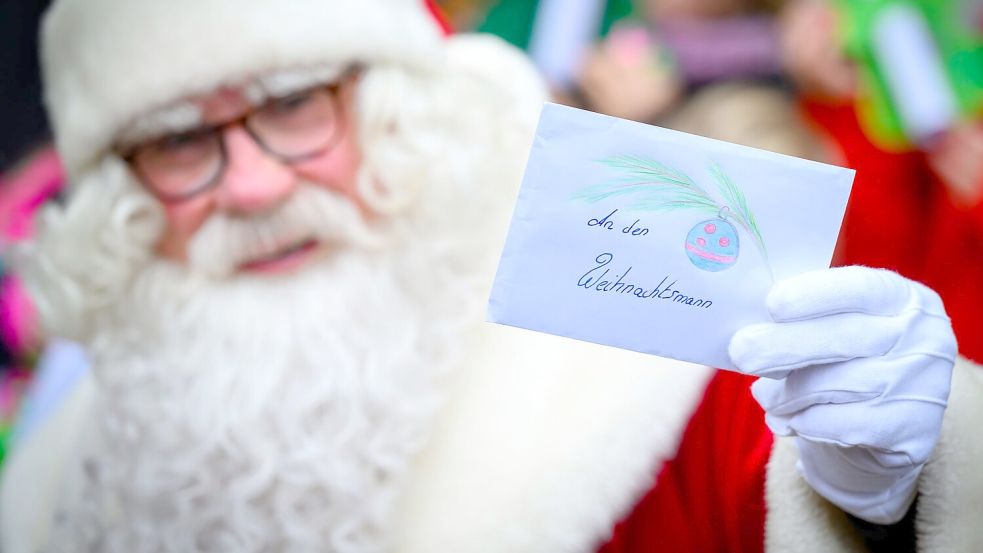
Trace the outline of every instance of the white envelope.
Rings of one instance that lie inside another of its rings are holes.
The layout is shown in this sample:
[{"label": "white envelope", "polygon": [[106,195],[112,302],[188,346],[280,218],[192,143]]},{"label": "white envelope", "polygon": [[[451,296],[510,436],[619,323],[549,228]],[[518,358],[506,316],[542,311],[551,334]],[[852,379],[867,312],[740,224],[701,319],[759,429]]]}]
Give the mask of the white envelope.
[{"label": "white envelope", "polygon": [[744,325],[770,320],[763,299],[774,280],[829,266],[854,175],[852,170],[763,151],[553,104],[544,106],[487,308],[489,321],[732,370],[726,347],[733,333]]}]

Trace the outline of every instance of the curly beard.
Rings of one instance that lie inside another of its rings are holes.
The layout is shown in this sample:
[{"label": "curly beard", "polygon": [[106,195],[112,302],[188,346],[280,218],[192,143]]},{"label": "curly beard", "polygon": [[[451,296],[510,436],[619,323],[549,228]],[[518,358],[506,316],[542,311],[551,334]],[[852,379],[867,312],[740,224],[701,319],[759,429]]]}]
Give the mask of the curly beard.
[{"label": "curly beard", "polygon": [[[250,277],[214,281],[172,263],[157,261],[137,276],[127,296],[105,315],[90,344],[101,400],[82,455],[76,495],[64,505],[52,551],[252,551],[297,550],[374,551],[384,549],[388,514],[406,464],[425,440],[428,422],[439,403],[438,380],[453,357],[453,344],[459,341],[462,297],[458,275],[435,264],[425,247],[404,244],[371,253],[333,236],[336,250],[295,276],[277,279]],[[405,282],[421,275],[438,287],[423,295]],[[243,232],[212,224],[225,241]],[[314,189],[302,199],[319,198],[323,208],[330,193]],[[323,220],[336,220],[344,210],[322,211]],[[347,238],[370,234],[363,228]]]}]

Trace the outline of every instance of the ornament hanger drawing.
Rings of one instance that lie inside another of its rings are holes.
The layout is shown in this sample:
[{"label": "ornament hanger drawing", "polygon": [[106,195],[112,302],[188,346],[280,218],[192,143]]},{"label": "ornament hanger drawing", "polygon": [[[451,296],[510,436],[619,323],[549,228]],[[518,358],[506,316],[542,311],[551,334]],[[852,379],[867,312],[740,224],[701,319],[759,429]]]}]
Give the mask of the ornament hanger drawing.
[{"label": "ornament hanger drawing", "polygon": [[716,163],[707,168],[713,178],[721,200],[717,200],[687,174],[647,158],[629,155],[622,155],[599,160],[603,164],[615,170],[621,175],[616,181],[586,187],[574,194],[573,198],[593,203],[617,196],[631,196],[631,201],[624,206],[627,210],[660,212],[685,211],[703,212],[715,216],[696,223],[686,236],[684,247],[686,254],[694,266],[704,271],[719,272],[732,267],[739,259],[741,242],[738,227],[744,230],[758,248],[770,272],[771,270],[765,243],[754,216],[742,191]]}]

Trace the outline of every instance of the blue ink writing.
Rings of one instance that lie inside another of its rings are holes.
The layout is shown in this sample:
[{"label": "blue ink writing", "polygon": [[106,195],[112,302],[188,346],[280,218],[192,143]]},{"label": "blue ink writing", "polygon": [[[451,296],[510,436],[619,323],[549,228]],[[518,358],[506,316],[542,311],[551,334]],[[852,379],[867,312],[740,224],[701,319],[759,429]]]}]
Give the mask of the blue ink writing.
[{"label": "blue ink writing", "polygon": [[603,253],[594,258],[595,266],[582,275],[578,281],[577,286],[592,291],[610,293],[630,294],[640,299],[659,299],[694,307],[711,308],[712,300],[696,298],[685,294],[676,287],[678,281],[674,279],[671,283],[666,284],[670,276],[666,276],[654,287],[628,282],[627,278],[633,267],[629,266],[622,272],[614,274],[613,280],[607,278],[612,269],[608,267],[613,260],[613,253]]},{"label": "blue ink writing", "polygon": [[640,227],[636,227],[640,220],[636,219],[631,225],[627,226],[622,229],[622,233],[629,234],[633,236],[642,236],[648,234],[649,230],[648,228]]},{"label": "blue ink writing", "polygon": [[587,225],[592,227],[597,226],[610,230],[614,229],[614,223],[610,219],[618,210],[616,209],[601,219],[593,218],[588,221]]}]

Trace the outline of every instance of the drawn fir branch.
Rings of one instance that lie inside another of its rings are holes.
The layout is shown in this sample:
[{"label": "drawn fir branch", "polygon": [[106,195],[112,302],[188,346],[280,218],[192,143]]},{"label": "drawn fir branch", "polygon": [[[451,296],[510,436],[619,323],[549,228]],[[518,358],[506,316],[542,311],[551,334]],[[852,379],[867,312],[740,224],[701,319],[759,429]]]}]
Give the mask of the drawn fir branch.
[{"label": "drawn fir branch", "polygon": [[581,199],[592,203],[615,196],[645,193],[635,204],[629,204],[628,208],[662,211],[681,209],[699,209],[715,213],[719,208],[716,202],[686,174],[667,167],[657,162],[632,156],[619,156],[601,160],[602,163],[622,172],[621,178],[612,183],[602,184],[587,187],[574,195],[574,199]]},{"label": "drawn fir branch", "polygon": [[768,255],[764,240],[753,214],[748,205],[743,193],[723,171],[716,163],[710,166],[710,172],[715,179],[719,190],[724,199],[725,203],[735,220],[750,234],[754,237],[766,261],[768,260]]},{"label": "drawn fir branch", "polygon": [[742,191],[723,171],[718,165],[714,164],[708,169],[716,182],[718,191],[724,201],[720,203],[716,200],[686,174],[653,160],[631,155],[623,155],[599,160],[603,164],[619,171],[621,176],[612,182],[588,186],[575,193],[572,198],[594,203],[615,196],[638,195],[633,201],[625,205],[625,209],[634,210],[664,212],[683,210],[692,210],[719,216],[725,209],[729,212],[728,216],[741,226],[753,237],[768,265],[768,256],[763,237]]}]

